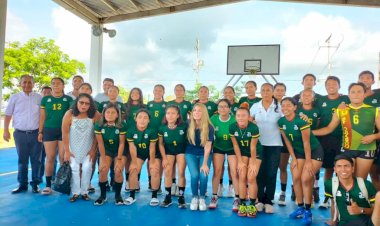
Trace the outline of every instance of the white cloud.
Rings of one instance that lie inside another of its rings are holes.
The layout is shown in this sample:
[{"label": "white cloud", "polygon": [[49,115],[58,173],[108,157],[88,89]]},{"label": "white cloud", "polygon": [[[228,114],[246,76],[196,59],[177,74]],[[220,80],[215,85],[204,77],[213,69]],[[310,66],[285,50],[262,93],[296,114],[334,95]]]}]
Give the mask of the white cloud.
[{"label": "white cloud", "polygon": [[[57,45],[61,47],[62,51],[68,54],[72,58],[83,62],[87,65],[89,65],[90,50],[91,42],[91,29],[90,25],[78,17],[63,8],[59,7],[52,10],[52,15],[53,25],[57,31],[57,37],[55,40]],[[87,71],[89,68],[87,66]]]},{"label": "white cloud", "polygon": [[10,42],[17,41],[23,42],[27,41],[29,36],[30,36],[31,31],[27,24],[26,23],[22,18],[17,16],[14,14],[9,10],[7,11],[6,32],[6,42]]}]

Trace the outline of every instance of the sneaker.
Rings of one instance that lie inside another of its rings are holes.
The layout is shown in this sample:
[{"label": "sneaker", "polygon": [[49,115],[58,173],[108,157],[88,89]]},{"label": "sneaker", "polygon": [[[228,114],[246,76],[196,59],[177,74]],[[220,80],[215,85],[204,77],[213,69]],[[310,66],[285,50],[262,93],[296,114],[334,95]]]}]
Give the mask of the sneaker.
[{"label": "sneaker", "polygon": [[295,219],[295,218],[299,218],[303,216],[305,211],[304,207],[298,207],[295,211],[290,214],[289,217]]},{"label": "sneaker", "polygon": [[273,205],[269,204],[265,204],[265,213],[269,214],[273,214],[274,210],[273,212]]},{"label": "sneaker", "polygon": [[38,185],[37,184],[33,184],[35,185],[32,185],[32,193],[39,193],[40,191],[40,189]]},{"label": "sneaker", "polygon": [[328,209],[330,206],[329,198],[325,198],[324,202],[323,203],[319,205],[319,209]]},{"label": "sneaker", "polygon": [[215,209],[217,206],[218,200],[218,196],[213,196],[211,199],[209,207],[211,209]]},{"label": "sneaker", "polygon": [[246,216],[251,218],[255,218],[257,214],[257,210],[255,206],[253,205],[247,205],[246,208]]},{"label": "sneaker", "polygon": [[91,185],[93,184],[90,184],[88,189],[88,193],[95,193],[95,188]]},{"label": "sneaker", "polygon": [[171,194],[175,194],[176,192],[177,187],[176,183],[172,183],[171,188]]},{"label": "sneaker", "polygon": [[313,188],[313,194],[314,202],[315,202],[319,203],[320,199],[319,194],[319,187],[315,187],[317,188]]},{"label": "sneaker", "polygon": [[294,201],[296,200],[296,198],[295,192],[293,186],[292,184],[292,187],[291,200]]},{"label": "sneaker", "polygon": [[193,211],[198,209],[198,198],[197,197],[193,197],[191,201],[190,208],[190,210],[194,210]]},{"label": "sneaker", "polygon": [[186,203],[184,197],[184,196],[179,196],[178,201],[178,208],[183,209],[188,208],[186,207]]},{"label": "sneaker", "polygon": [[116,198],[115,196],[115,205],[124,205],[124,202],[121,196],[117,196]]},{"label": "sneaker", "polygon": [[127,205],[132,205],[135,201],[136,203],[136,198],[128,197],[128,198],[124,200],[124,204]]},{"label": "sneaker", "polygon": [[243,205],[239,205],[238,216],[243,217],[247,216],[247,209],[246,205],[242,204]]},{"label": "sneaker", "polygon": [[280,206],[286,206],[286,201],[285,203],[286,197],[285,193],[281,193],[283,194],[280,194],[278,202],[279,207]]},{"label": "sneaker", "polygon": [[235,197],[234,188],[232,184],[228,186],[227,197],[230,197],[231,198]]},{"label": "sneaker", "polygon": [[166,195],[164,200],[161,204],[160,206],[163,207],[167,208],[168,207],[172,204],[172,200],[170,195]]},{"label": "sneaker", "polygon": [[238,212],[240,203],[240,199],[235,197],[233,203],[232,211],[234,212]]},{"label": "sneaker", "polygon": [[258,212],[262,212],[264,209],[264,204],[260,202],[258,202],[255,206]]},{"label": "sneaker", "polygon": [[94,205],[99,206],[103,205],[107,200],[107,198],[99,197],[94,203]]},{"label": "sneaker", "polygon": [[302,221],[303,224],[308,225],[312,224],[312,214],[310,210],[306,210],[305,209],[304,214]]},{"label": "sneaker", "polygon": [[207,206],[204,198],[200,198],[199,201],[199,210],[202,211],[206,211],[207,210]]},{"label": "sneaker", "polygon": [[223,197],[224,188],[223,184],[219,184],[218,192],[217,193],[218,197]]},{"label": "sneaker", "polygon": [[158,206],[159,205],[159,201],[158,198],[152,198],[150,202],[150,206]]},{"label": "sneaker", "polygon": [[52,190],[50,187],[46,187],[42,190],[41,194],[44,195],[48,195],[52,194],[53,191]]},{"label": "sneaker", "polygon": [[125,192],[130,192],[129,184],[127,180],[125,183],[125,189],[124,187]]}]

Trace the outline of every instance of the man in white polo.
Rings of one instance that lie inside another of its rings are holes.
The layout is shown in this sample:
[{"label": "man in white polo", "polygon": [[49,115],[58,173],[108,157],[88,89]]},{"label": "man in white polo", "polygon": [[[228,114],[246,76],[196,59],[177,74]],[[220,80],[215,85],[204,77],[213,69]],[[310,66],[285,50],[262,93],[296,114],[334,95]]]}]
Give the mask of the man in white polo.
[{"label": "man in white polo", "polygon": [[5,141],[9,141],[11,137],[9,130],[9,125],[12,118],[13,118],[13,126],[15,130],[13,136],[15,141],[18,158],[18,177],[19,187],[13,190],[12,194],[20,193],[28,190],[28,169],[29,159],[30,159],[32,171],[32,179],[31,184],[33,193],[38,193],[39,189],[38,185],[43,181],[39,172],[41,163],[41,143],[37,141],[39,122],[39,116],[41,97],[38,93],[32,92],[34,85],[34,80],[32,76],[26,74],[26,75],[21,76],[20,83],[22,90],[22,92],[15,94],[11,96],[5,112],[4,129],[4,133],[3,137]]}]

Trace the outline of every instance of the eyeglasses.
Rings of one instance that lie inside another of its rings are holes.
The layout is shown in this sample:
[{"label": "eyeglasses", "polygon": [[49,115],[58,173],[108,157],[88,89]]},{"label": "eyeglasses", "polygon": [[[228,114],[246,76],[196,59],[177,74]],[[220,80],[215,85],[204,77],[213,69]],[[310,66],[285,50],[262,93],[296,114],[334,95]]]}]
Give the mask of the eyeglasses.
[{"label": "eyeglasses", "polygon": [[89,102],[79,101],[77,102],[81,105],[90,106],[90,103]]}]

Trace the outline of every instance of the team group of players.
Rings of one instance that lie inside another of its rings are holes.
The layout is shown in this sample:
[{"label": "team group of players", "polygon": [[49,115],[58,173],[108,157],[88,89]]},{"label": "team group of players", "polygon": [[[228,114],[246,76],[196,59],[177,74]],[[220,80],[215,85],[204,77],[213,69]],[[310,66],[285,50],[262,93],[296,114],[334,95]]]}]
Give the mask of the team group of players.
[{"label": "team group of players", "polygon": [[[106,190],[111,186],[115,193],[115,205],[132,205],[136,200],[135,193],[140,191],[140,173],[144,164],[148,159],[149,188],[152,192],[151,206],[169,207],[172,203],[172,195],[178,195],[178,208],[186,208],[184,193],[186,185],[185,170],[187,165],[190,171],[192,196],[190,210],[206,210],[207,177],[213,164],[212,193],[209,208],[214,210],[223,191],[224,162],[227,157],[229,178],[228,195],[234,198],[232,208],[240,216],[255,217],[258,211],[272,213],[277,171],[280,168],[281,188],[278,205],[286,205],[285,196],[287,177],[287,166],[291,155],[290,167],[292,174],[292,197],[299,207],[290,215],[291,219],[302,217],[305,224],[312,223],[311,208],[314,202],[319,202],[319,171],[322,166],[325,170],[324,180],[327,184],[331,181],[336,156],[340,154],[355,160],[355,176],[366,179],[370,173],[372,181],[368,186],[371,202],[380,186],[379,175],[380,162],[376,142],[380,137],[375,127],[380,128],[378,109],[380,105],[380,93],[371,89],[374,82],[374,74],[367,70],[359,74],[358,83],[350,84],[347,95],[339,94],[340,84],[339,78],[331,76],[326,79],[325,84],[327,95],[316,94],[313,89],[316,83],[316,76],[307,73],[302,80],[304,90],[294,97],[285,97],[286,87],[284,83],[263,83],[260,88],[261,98],[256,96],[257,84],[252,80],[245,84],[246,96],[237,101],[233,87],[224,87],[223,98],[215,103],[209,100],[209,89],[204,85],[198,90],[199,98],[191,102],[185,100],[185,88],[181,83],[174,87],[175,99],[168,102],[164,101],[165,87],[158,84],[153,88],[154,100],[144,104],[142,91],[138,88],[133,88],[126,103],[121,101],[118,88],[109,77],[103,81],[104,92],[93,98],[91,85],[83,82],[81,75],[73,78],[74,91],[64,95],[64,80],[54,77],[51,82],[51,94],[42,97],[38,135],[38,140],[44,143],[46,158],[45,169],[46,185],[41,194],[52,194],[51,184],[57,149],[60,162],[69,161],[73,170],[71,203],[81,197],[85,200],[90,200],[88,193],[95,189],[90,185],[96,162],[98,162],[100,196],[93,204],[102,206],[107,200]],[[156,195],[161,192],[161,178],[164,173],[165,198],[160,202]],[[125,175],[125,188],[129,193],[129,198],[123,199],[121,193]],[[331,196],[327,195],[320,207],[327,207]]]}]

